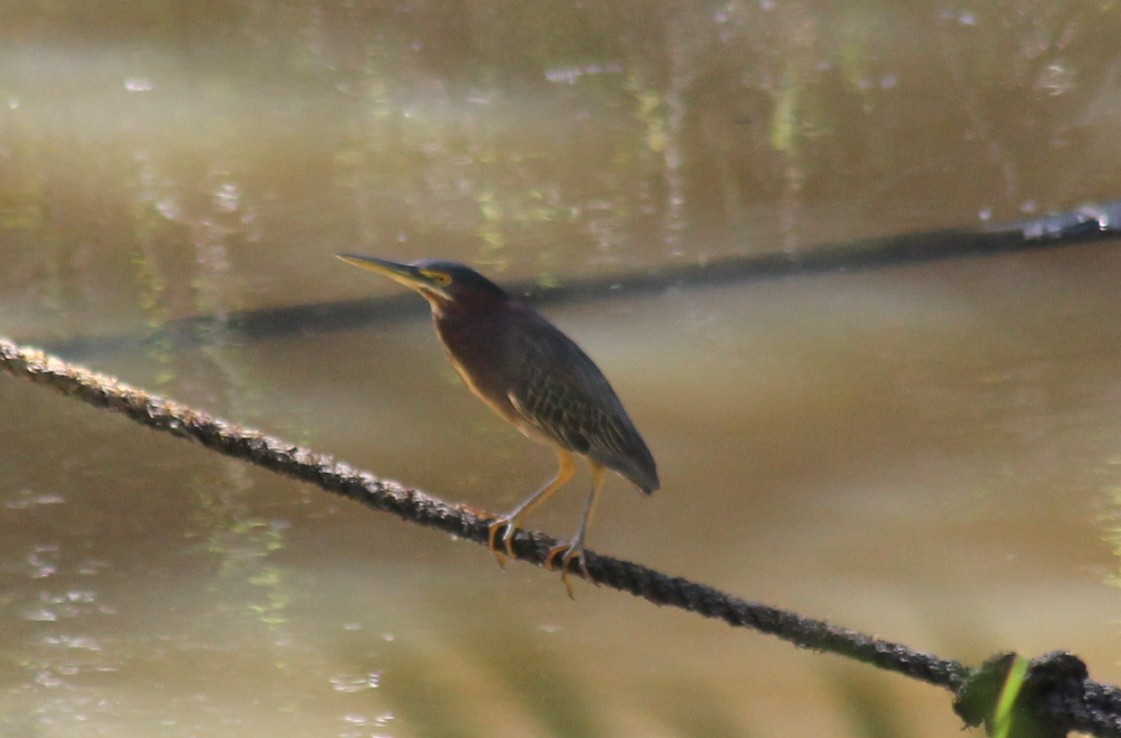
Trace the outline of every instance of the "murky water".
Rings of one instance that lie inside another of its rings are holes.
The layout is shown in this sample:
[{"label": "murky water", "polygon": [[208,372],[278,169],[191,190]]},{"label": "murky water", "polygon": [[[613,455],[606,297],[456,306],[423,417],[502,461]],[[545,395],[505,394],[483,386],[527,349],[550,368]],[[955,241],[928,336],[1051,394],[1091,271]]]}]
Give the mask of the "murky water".
[{"label": "murky water", "polygon": [[[552,453],[523,439],[466,392],[444,360],[422,305],[334,331],[291,320],[248,331],[240,312],[400,294],[400,289],[330,258],[343,249],[403,259],[437,256],[470,262],[499,281],[555,284],[707,261],[727,255],[803,250],[865,236],[995,223],[1117,198],[1121,188],[1121,12],[1100,3],[840,7],[822,3],[595,4],[233,2],[187,10],[57,4],[11,12],[0,35],[0,334],[60,348],[68,358],[454,500],[504,511],[551,474]],[[520,564],[500,572],[486,551],[414,527],[0,376],[0,633],[0,733],[6,736],[957,735],[946,693],[580,584],[571,603],[554,575]],[[592,548],[973,663],[1001,649],[1077,651],[1101,681],[1121,682],[1116,552],[1121,546],[1121,251],[1107,241],[1048,251],[661,291],[543,307],[605,369],[657,457],[664,488],[648,500],[614,477],[588,539]],[[560,538],[574,530],[588,479],[584,470],[575,485],[531,520]]]}]

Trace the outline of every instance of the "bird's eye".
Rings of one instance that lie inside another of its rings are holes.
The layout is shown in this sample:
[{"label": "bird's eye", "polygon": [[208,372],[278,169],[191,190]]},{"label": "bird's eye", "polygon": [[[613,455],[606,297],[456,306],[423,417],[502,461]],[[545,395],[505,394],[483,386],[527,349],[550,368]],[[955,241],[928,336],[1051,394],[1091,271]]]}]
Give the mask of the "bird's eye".
[{"label": "bird's eye", "polygon": [[425,274],[437,287],[446,287],[450,285],[452,281],[451,276],[443,272],[432,271]]}]

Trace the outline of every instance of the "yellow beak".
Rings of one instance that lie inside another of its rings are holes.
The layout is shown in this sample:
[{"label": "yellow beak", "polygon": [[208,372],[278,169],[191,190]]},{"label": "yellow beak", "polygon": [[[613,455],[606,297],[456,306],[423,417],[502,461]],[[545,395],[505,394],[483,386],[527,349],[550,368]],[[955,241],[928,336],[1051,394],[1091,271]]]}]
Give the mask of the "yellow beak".
[{"label": "yellow beak", "polygon": [[408,265],[361,255],[349,254],[336,254],[337,258],[348,264],[377,273],[413,290],[419,291],[422,284],[427,284],[429,280],[415,267]]}]

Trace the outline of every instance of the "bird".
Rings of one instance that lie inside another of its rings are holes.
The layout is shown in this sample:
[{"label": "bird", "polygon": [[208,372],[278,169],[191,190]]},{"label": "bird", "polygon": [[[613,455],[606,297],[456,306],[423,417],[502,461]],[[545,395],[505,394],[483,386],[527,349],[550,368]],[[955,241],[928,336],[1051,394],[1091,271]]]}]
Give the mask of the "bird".
[{"label": "bird", "polygon": [[570,598],[574,596],[568,577],[573,561],[585,580],[596,583],[587,570],[584,545],[587,529],[608,470],[616,472],[648,496],[660,486],[655,460],[608,380],[594,362],[573,340],[526,304],[478,272],[461,263],[437,259],[401,263],[355,254],[336,254],[345,263],[380,274],[420,294],[429,304],[435,331],[452,366],[471,392],[528,438],[555,449],[558,468],[553,477],[506,514],[495,516],[488,526],[488,548],[502,567],[513,556],[512,539],[523,517],[568,483],[576,472],[575,456],[584,456],[591,468],[592,485],[576,532],[569,542],[551,547],[545,559],[546,569],[561,571],[562,581]]}]

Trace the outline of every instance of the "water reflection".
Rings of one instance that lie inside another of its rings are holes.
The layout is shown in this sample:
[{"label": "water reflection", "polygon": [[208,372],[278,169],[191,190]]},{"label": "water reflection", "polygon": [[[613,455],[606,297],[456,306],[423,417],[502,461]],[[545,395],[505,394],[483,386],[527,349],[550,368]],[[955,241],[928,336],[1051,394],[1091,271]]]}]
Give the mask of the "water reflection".
[{"label": "water reflection", "polygon": [[[550,466],[458,387],[419,309],[325,333],[283,310],[386,297],[367,281],[348,278],[331,253],[360,250],[401,259],[438,256],[470,262],[507,283],[559,287],[629,273],[640,279],[734,256],[804,255],[811,245],[1004,222],[1118,198],[1118,13],[1103,4],[854,7],[805,2],[665,4],[342,3],[306,1],[270,8],[240,1],[185,8],[33,5],[5,17],[0,57],[0,333],[41,341],[156,335],[92,355],[96,368],[462,501],[503,510]],[[1,378],[0,402],[11,421],[0,432],[0,618],[10,658],[1,663],[0,732],[16,735],[322,735],[869,734],[886,724],[920,736],[957,732],[943,695],[582,586],[569,604],[552,578],[520,565],[501,575],[483,551],[408,527]],[[648,501],[612,485],[589,545],[968,660],[1011,646],[1031,655],[1060,646],[1088,657],[1094,677],[1117,683],[1115,495],[1118,484],[1118,258],[1108,243],[1061,250],[828,276],[659,288],[611,300],[554,302],[544,307],[610,374],[665,468],[665,490]],[[566,530],[580,502],[577,493],[532,521],[549,531]],[[276,331],[243,332],[239,317],[268,312]],[[177,340],[184,322],[202,338]]]}]

